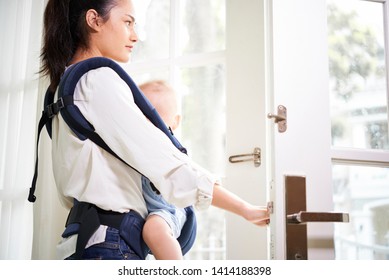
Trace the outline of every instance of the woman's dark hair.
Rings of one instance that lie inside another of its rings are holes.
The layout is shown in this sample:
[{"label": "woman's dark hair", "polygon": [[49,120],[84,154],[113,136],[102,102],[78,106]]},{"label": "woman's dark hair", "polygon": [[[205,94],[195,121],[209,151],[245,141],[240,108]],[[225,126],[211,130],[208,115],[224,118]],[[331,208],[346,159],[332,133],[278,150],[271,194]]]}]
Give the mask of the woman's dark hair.
[{"label": "woman's dark hair", "polygon": [[41,73],[50,77],[50,88],[54,91],[59,84],[60,78],[64,71],[66,66],[73,56],[77,48],[82,48],[87,49],[89,40],[89,32],[85,17],[87,11],[94,8],[104,22],[109,19],[109,13],[112,8],[117,5],[118,0],[49,0],[44,13],[44,30],[43,45],[41,53],[42,62]]}]

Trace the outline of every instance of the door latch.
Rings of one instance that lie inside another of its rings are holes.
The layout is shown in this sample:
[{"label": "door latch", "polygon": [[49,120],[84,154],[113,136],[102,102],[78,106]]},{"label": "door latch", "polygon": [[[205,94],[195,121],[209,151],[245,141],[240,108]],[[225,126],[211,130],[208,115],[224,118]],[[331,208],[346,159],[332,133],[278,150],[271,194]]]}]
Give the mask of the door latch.
[{"label": "door latch", "polygon": [[253,152],[254,153],[233,155],[229,157],[229,162],[232,163],[238,163],[242,162],[253,161],[255,167],[259,167],[261,164],[261,149],[257,147],[255,147]]},{"label": "door latch", "polygon": [[270,113],[266,116],[270,119],[274,119],[274,124],[275,122],[278,126],[278,132],[282,133],[286,131],[287,129],[287,110],[285,106],[281,105],[279,105],[277,109],[277,114],[274,114]]}]

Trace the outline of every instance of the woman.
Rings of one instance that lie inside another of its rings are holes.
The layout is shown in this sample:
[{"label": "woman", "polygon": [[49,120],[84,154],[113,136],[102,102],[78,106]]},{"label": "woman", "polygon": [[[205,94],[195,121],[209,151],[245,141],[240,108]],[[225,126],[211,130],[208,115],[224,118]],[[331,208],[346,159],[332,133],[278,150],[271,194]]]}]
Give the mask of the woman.
[{"label": "woman", "polygon": [[[241,216],[254,224],[263,225],[267,223],[269,217],[267,211],[262,207],[251,205],[221,187],[219,180],[178,151],[161,131],[150,123],[135,104],[128,87],[122,79],[110,68],[104,67],[87,72],[78,82],[74,95],[76,105],[111,149],[125,161],[149,178],[167,201],[179,207],[194,205],[198,208],[206,208],[211,204]],[[67,234],[58,247],[59,257],[63,258],[104,259],[144,259],[142,241],[139,237],[147,210],[142,194],[141,175],[88,140],[82,141],[71,130],[59,115],[53,118],[52,136],[53,144],[52,152],[54,176],[61,200],[66,207],[72,207],[74,201],[85,203],[102,215],[125,217],[119,226],[113,226],[104,222],[95,230],[82,247],[82,251],[76,250],[77,234]],[[128,62],[133,48],[138,39],[134,27],[136,21],[132,0],[49,0],[46,8],[44,23],[45,27],[44,42],[42,53],[42,72],[50,77],[52,91],[57,88],[62,74],[71,65],[92,57],[106,57],[119,62]],[[82,212],[81,226],[87,227],[89,220],[86,210],[78,210],[72,212]],[[123,238],[123,230],[128,233],[129,238]]]}]

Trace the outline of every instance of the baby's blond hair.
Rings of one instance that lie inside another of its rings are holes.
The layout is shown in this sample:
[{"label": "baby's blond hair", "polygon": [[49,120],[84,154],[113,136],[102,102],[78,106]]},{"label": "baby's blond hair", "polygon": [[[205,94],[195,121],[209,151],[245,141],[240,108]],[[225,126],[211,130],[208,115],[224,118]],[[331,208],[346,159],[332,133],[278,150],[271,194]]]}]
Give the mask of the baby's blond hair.
[{"label": "baby's blond hair", "polygon": [[166,81],[162,80],[153,80],[144,83],[139,86],[141,90],[149,100],[156,109],[164,121],[169,126],[174,130],[178,125],[180,118],[178,114],[178,110],[177,99],[176,94],[174,90]]}]

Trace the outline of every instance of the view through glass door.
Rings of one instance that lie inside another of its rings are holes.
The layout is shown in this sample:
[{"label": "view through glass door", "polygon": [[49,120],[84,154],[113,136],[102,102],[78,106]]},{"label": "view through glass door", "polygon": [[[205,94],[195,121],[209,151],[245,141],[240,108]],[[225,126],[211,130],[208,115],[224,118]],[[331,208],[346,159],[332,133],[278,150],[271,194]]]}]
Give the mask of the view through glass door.
[{"label": "view through glass door", "polygon": [[350,222],[347,226],[335,227],[335,246],[337,259],[389,259],[389,173],[388,92],[388,44],[389,40],[388,21],[388,1],[332,0],[328,2],[328,29],[330,80],[333,180],[334,194],[334,205],[336,210],[350,212]]}]

